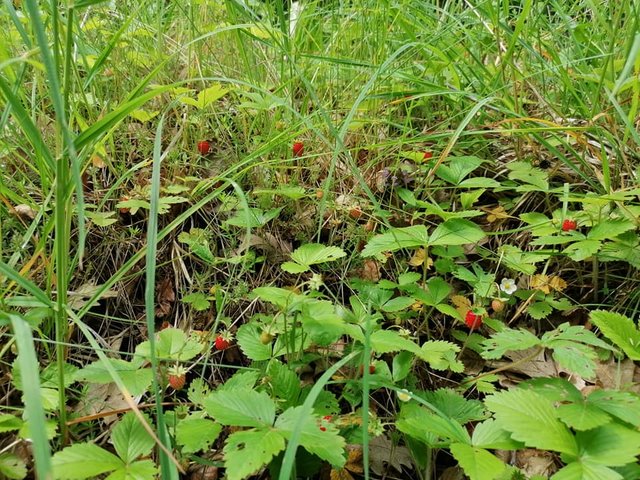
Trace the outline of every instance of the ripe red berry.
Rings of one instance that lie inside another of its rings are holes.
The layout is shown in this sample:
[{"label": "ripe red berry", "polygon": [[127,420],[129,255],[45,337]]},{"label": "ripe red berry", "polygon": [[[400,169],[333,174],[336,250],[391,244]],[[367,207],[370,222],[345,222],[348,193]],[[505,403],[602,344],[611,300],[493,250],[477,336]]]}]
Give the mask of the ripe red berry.
[{"label": "ripe red berry", "polygon": [[228,334],[221,334],[223,335],[218,335],[215,340],[215,346],[217,350],[224,350],[228,348],[229,348],[231,339],[229,338]]},{"label": "ripe red berry", "polygon": [[423,151],[423,159],[426,160],[431,159],[433,157],[433,153],[429,151],[425,151],[424,153]]},{"label": "ripe red berry", "polygon": [[577,226],[577,221],[569,219],[565,219],[562,224],[562,231],[566,232],[576,230]]},{"label": "ripe red berry", "polygon": [[304,146],[302,142],[294,142],[292,148],[293,154],[295,157],[299,157],[303,155],[304,150]]},{"label": "ripe red berry", "polygon": [[349,216],[354,219],[359,219],[363,214],[362,209],[358,206],[354,207],[349,211]]},{"label": "ripe red berry", "polygon": [[186,371],[183,367],[179,365],[175,365],[168,369],[168,382],[171,387],[175,390],[180,390],[184,387],[186,379]]},{"label": "ripe red berry", "polygon": [[468,310],[465,317],[465,322],[468,327],[473,330],[479,328],[482,324],[482,315],[477,314],[472,311],[473,310]]},{"label": "ripe red berry", "polygon": [[319,427],[320,431],[324,432],[328,429],[326,427],[322,426]]},{"label": "ripe red berry", "polygon": [[210,151],[211,146],[209,142],[205,140],[199,142],[197,146],[198,150],[201,155],[207,155]]},{"label": "ripe red berry", "polygon": [[168,380],[169,384],[172,388],[176,390],[180,390],[184,387],[186,379],[185,375],[181,375],[169,375]]},{"label": "ripe red berry", "polygon": [[332,420],[332,416],[330,415],[326,415],[322,417],[323,420],[329,422]]}]

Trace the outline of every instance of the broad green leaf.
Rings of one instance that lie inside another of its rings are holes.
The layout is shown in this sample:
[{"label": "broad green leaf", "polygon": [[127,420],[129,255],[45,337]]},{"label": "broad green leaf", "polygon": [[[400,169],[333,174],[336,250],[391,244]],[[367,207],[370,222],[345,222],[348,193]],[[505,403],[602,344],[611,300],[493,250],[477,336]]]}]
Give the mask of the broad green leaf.
[{"label": "broad green leaf", "polygon": [[0,478],[15,479],[20,480],[25,478],[27,474],[27,469],[23,460],[13,453],[9,452],[0,453]]},{"label": "broad green leaf", "polygon": [[309,270],[311,268],[307,265],[301,265],[297,263],[288,261],[284,262],[281,266],[282,270],[283,270],[288,273],[295,274],[303,273]]},{"label": "broad green leaf", "polygon": [[120,420],[114,428],[111,436],[111,440],[118,455],[125,463],[129,464],[141,456],[145,456],[151,453],[154,445],[154,440],[144,428],[138,419],[132,412],[127,412]]},{"label": "broad green leaf", "polygon": [[213,264],[217,261],[210,249],[209,240],[209,235],[205,230],[197,228],[193,228],[188,232],[181,232],[178,236],[178,241],[187,245],[190,247],[190,251],[202,260],[208,263]]},{"label": "broad green leaf", "polygon": [[[141,368],[141,362],[135,361],[129,362],[119,359],[109,359],[110,364],[114,368],[121,378],[128,391],[133,395],[140,395],[146,392],[151,384],[153,378],[153,374],[151,368]],[[102,384],[112,383],[114,381],[101,359],[78,371],[75,376],[76,380]]]},{"label": "broad green leaf", "polygon": [[296,404],[301,392],[300,380],[293,370],[286,365],[276,360],[272,360],[267,367],[267,373],[269,380],[269,384],[275,397],[284,400],[282,407],[285,409]]},{"label": "broad green leaf", "polygon": [[11,431],[18,430],[22,427],[23,421],[19,418],[14,415],[10,414],[0,414],[0,433],[3,433]]},{"label": "broad green leaf", "polygon": [[586,379],[590,379],[594,378],[596,369],[595,359],[597,358],[597,354],[593,349],[586,345],[570,341],[558,341],[553,344],[553,351],[552,355],[554,359],[561,367]]},{"label": "broad green leaf", "polygon": [[221,98],[230,90],[223,88],[221,84],[213,84],[213,85],[199,92],[196,99],[188,97],[180,97],[180,101],[185,104],[193,106],[201,110],[207,107]]},{"label": "broad green leaf", "polygon": [[291,259],[298,264],[308,266],[333,261],[346,256],[346,253],[340,248],[333,246],[325,246],[321,244],[304,244],[291,253]]},{"label": "broad green leaf", "polygon": [[217,439],[223,429],[220,424],[216,423],[209,419],[193,417],[189,417],[179,421],[176,427],[176,441],[182,448],[182,453],[194,453],[200,451],[206,451],[213,442]]},{"label": "broad green leaf", "polygon": [[511,434],[500,426],[494,419],[489,419],[476,425],[472,435],[472,445],[482,448],[491,449],[516,450],[521,450],[523,445],[511,438]]},{"label": "broad green leaf", "polygon": [[420,392],[419,396],[437,408],[442,413],[446,416],[453,419],[462,424],[465,424],[471,421],[475,421],[485,419],[487,415],[481,401],[475,400],[470,400],[465,398],[460,394],[449,388],[441,388],[436,390]]},{"label": "broad green leaf", "polygon": [[598,255],[599,260],[604,261],[615,261],[619,260],[626,261],[637,269],[640,269],[640,237],[634,232],[626,232],[613,241],[604,243]]},{"label": "broad green leaf", "polygon": [[261,376],[260,372],[255,370],[241,371],[238,371],[218,387],[217,391],[230,391],[255,388],[254,387],[256,383]]},{"label": "broad green leaf", "polygon": [[400,416],[396,423],[397,428],[401,431],[427,444],[431,444],[431,437],[427,434],[432,434],[443,440],[465,443],[470,443],[470,438],[466,429],[459,423],[453,419],[440,416],[415,403],[410,403],[402,406]]},{"label": "broad green leaf", "polygon": [[147,122],[151,120],[157,116],[160,112],[156,110],[150,111],[143,109],[136,109],[131,111],[129,115],[136,120],[143,123]]},{"label": "broad green leaf", "polygon": [[485,401],[486,406],[493,412],[501,427],[511,432],[513,438],[524,443],[528,446],[544,450],[552,450],[577,456],[578,449],[575,439],[569,430],[556,416],[556,412],[551,402],[533,391],[515,388],[508,391],[503,391],[487,397]]},{"label": "broad green leaf", "polygon": [[539,345],[541,342],[537,336],[527,330],[522,329],[516,330],[507,328],[502,331],[494,334],[483,342],[484,350],[482,357],[486,359],[498,359],[503,357],[506,352],[524,350]]},{"label": "broad green leaf", "polygon": [[592,323],[596,325],[606,337],[625,352],[630,359],[634,360],[640,360],[640,330],[639,332],[637,326],[630,318],[618,313],[600,310],[596,310],[591,312],[590,318]]},{"label": "broad green leaf", "polygon": [[435,173],[438,177],[454,185],[458,185],[468,174],[472,172],[482,164],[483,160],[474,156],[461,156],[459,157],[450,157],[448,163],[439,166]]},{"label": "broad green leaf", "polygon": [[[170,360],[183,361],[190,360],[201,352],[205,345],[196,336],[187,336],[183,330],[176,328],[166,328],[157,333],[156,345],[156,356],[161,359]],[[137,346],[135,352],[137,356],[150,357],[150,341],[145,341]]]},{"label": "broad green leaf", "polygon": [[460,219],[450,219],[440,224],[432,233],[429,239],[429,244],[433,246],[438,245],[460,245],[464,244],[475,243],[482,239],[486,236],[485,232],[477,225],[471,221],[459,218]]},{"label": "broad green leaf", "polygon": [[536,268],[535,264],[546,260],[551,256],[547,253],[539,252],[524,252],[518,247],[511,245],[504,245],[498,248],[498,254],[501,256],[502,262],[508,269],[513,270],[530,275],[532,275],[536,272]]},{"label": "broad green leaf", "polygon": [[640,427],[640,397],[634,393],[611,390],[595,390],[587,397],[589,403],[594,405],[613,416],[636,427]]},{"label": "broad green leaf", "polygon": [[302,303],[301,314],[299,318],[304,328],[305,335],[309,336],[313,342],[319,345],[328,345],[336,341],[340,336],[344,334],[344,321],[342,317],[338,312],[335,305],[330,301],[312,299]]},{"label": "broad green leaf", "polygon": [[93,478],[104,473],[117,469],[123,466],[123,462],[118,457],[98,446],[91,443],[77,443],[60,451],[53,455],[52,460],[55,479],[69,479],[71,480]]},{"label": "broad green leaf", "polygon": [[245,228],[258,228],[263,226],[278,216],[283,207],[279,207],[266,211],[266,212],[259,208],[249,208],[248,212],[241,210],[237,211],[234,216],[225,221],[225,224]]},{"label": "broad green leaf", "polygon": [[447,341],[435,340],[431,340],[424,343],[417,354],[420,358],[428,363],[433,369],[440,370],[450,370],[457,373],[464,371],[464,365],[455,357],[460,348],[456,345]]},{"label": "broad green leaf", "polygon": [[399,312],[405,310],[415,303],[415,301],[413,298],[401,296],[392,299],[386,302],[382,307],[382,311],[388,313],[392,313]]},{"label": "broad green leaf", "polygon": [[106,227],[115,223],[118,221],[115,212],[111,211],[107,212],[101,212],[85,211],[85,216],[94,224],[100,227]]},{"label": "broad green leaf", "polygon": [[242,480],[248,478],[264,466],[270,463],[271,459],[285,448],[285,440],[280,432],[270,429],[255,430],[243,431],[234,433],[228,437],[224,449],[224,456],[226,472],[226,477],[229,480]]},{"label": "broad green leaf", "polygon": [[623,233],[635,229],[636,225],[630,220],[625,218],[623,219],[612,219],[601,221],[591,229],[587,235],[587,238],[591,240],[610,240],[615,238]]},{"label": "broad green leaf", "polygon": [[140,460],[127,465],[124,465],[110,474],[105,480],[154,480],[158,478],[158,469],[152,460]]},{"label": "broad green leaf", "polygon": [[620,474],[605,466],[592,462],[588,459],[584,460],[572,462],[561,469],[551,477],[551,480],[624,480]]},{"label": "broad green leaf", "polygon": [[394,382],[398,382],[405,379],[409,374],[411,370],[415,356],[411,352],[407,351],[402,351],[393,357],[392,366],[392,378]]},{"label": "broad green leaf", "polygon": [[483,177],[473,177],[462,181],[459,185],[459,187],[468,188],[497,188],[501,186],[499,182],[491,178]]},{"label": "broad green leaf", "polygon": [[206,412],[218,422],[224,425],[247,427],[256,427],[271,426],[275,418],[275,406],[269,395],[265,392],[258,392],[254,390],[239,390],[235,391],[226,390],[222,391],[215,391],[207,396],[203,403]]},{"label": "broad green leaf", "polygon": [[[328,462],[335,467],[342,467],[345,463],[345,459],[344,455],[346,443],[344,438],[340,436],[338,431],[334,424],[330,422],[326,422],[321,425],[320,417],[314,415],[310,415],[305,418],[302,426],[300,438],[300,444],[309,452]],[[293,407],[284,411],[278,418],[275,425],[276,429],[288,439],[290,438],[294,427],[303,411],[303,407]],[[324,427],[324,431],[320,429],[320,425]]]},{"label": "broad green leaf", "polygon": [[427,246],[429,237],[426,226],[422,225],[417,225],[413,226],[400,228],[393,228],[383,234],[377,235],[369,241],[361,253],[363,257],[375,256],[388,251],[392,252],[404,248],[410,248],[422,246]]},{"label": "broad green leaf", "polygon": [[576,261],[582,261],[591,257],[596,254],[599,250],[601,246],[601,242],[597,240],[584,240],[573,243],[563,250],[563,253],[573,260]]},{"label": "broad green leaf", "polygon": [[470,445],[459,443],[455,443],[449,446],[451,453],[470,480],[493,480],[505,470],[506,466],[502,461],[486,450]]},{"label": "broad green leaf", "polygon": [[553,308],[547,303],[543,301],[537,302],[532,302],[526,309],[527,314],[532,318],[536,320],[540,320],[545,318],[553,312]]},{"label": "broad green leaf", "polygon": [[520,215],[519,218],[529,225],[532,235],[538,237],[538,236],[551,235],[557,233],[558,229],[553,225],[553,221],[544,214],[536,212],[528,212]]},{"label": "broad green leaf", "polygon": [[558,405],[558,416],[567,425],[575,430],[582,431],[590,430],[608,423],[611,421],[611,417],[595,405],[590,402],[584,400],[579,402]]},{"label": "broad green leaf", "polygon": [[580,450],[580,454],[581,458],[588,458],[591,462],[609,466],[622,466],[636,461],[636,456],[640,455],[640,433],[622,425],[611,423],[594,429],[582,432],[577,432],[576,437]]},{"label": "broad green leaf", "polygon": [[290,306],[302,296],[290,290],[276,287],[259,287],[252,290],[252,295],[262,300],[273,304],[282,309],[284,309]]},{"label": "broad green leaf", "polygon": [[377,353],[381,354],[400,351],[404,350],[412,352],[416,354],[420,352],[420,347],[414,342],[404,337],[397,332],[392,330],[379,330],[372,333],[370,337],[371,348]]},{"label": "broad green leaf", "polygon": [[182,300],[185,303],[189,304],[194,310],[199,311],[203,311],[208,310],[210,306],[210,302],[206,294],[199,292],[195,292],[190,294],[183,297]]},{"label": "broad green leaf", "polygon": [[512,180],[518,180],[527,184],[532,185],[545,192],[549,190],[548,179],[548,174],[544,171],[531,165],[530,163],[522,161],[507,163],[507,168],[512,171],[508,174],[508,178]]}]

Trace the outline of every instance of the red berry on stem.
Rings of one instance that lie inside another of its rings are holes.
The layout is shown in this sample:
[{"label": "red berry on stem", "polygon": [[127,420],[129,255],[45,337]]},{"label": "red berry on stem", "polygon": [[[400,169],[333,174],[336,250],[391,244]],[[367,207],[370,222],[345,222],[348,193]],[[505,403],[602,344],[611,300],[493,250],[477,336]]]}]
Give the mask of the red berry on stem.
[{"label": "red berry on stem", "polygon": [[570,219],[565,219],[562,224],[562,230],[566,232],[576,230],[577,226],[577,221]]},{"label": "red berry on stem", "polygon": [[180,390],[184,387],[186,379],[185,375],[181,375],[169,375],[168,380],[169,385],[174,389],[176,390]]},{"label": "red berry on stem", "polygon": [[433,157],[433,153],[429,151],[425,151],[424,153],[423,151],[423,159],[426,160],[431,159]]},{"label": "red berry on stem", "polygon": [[473,330],[479,328],[482,324],[482,315],[474,313],[472,310],[468,310],[465,317],[465,322],[468,327]]},{"label": "red berry on stem", "polygon": [[299,157],[303,155],[304,151],[304,144],[301,142],[294,142],[292,148],[293,154],[295,157]]},{"label": "red berry on stem", "polygon": [[200,141],[197,146],[199,151],[201,155],[206,155],[210,152],[210,148],[211,148],[210,144],[208,141],[204,140],[205,141]]},{"label": "red berry on stem", "polygon": [[216,337],[215,342],[215,346],[217,350],[224,350],[228,348],[229,348],[231,339],[228,334],[221,334]]}]

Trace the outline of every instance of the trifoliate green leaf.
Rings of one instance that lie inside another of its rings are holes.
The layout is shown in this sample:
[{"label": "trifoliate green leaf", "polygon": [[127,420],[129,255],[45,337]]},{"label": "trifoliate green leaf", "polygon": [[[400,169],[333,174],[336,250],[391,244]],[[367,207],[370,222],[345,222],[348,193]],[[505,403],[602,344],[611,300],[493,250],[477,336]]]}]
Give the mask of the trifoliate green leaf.
[{"label": "trifoliate green leaf", "polygon": [[222,429],[221,425],[205,418],[189,417],[179,421],[176,427],[176,440],[178,444],[182,446],[182,453],[194,453],[202,450],[206,451],[209,447],[218,437]]},{"label": "trifoliate green leaf", "polygon": [[454,443],[449,446],[451,453],[470,480],[493,480],[505,470],[506,466],[502,461],[486,450],[470,445],[459,443]]},{"label": "trifoliate green leaf", "polygon": [[131,463],[139,457],[148,455],[153,448],[155,441],[144,428],[137,417],[131,412],[127,412],[120,420],[114,428],[111,436],[111,440],[118,455],[125,463]]},{"label": "trifoliate green leaf", "polygon": [[234,391],[215,391],[207,396],[203,403],[206,412],[218,422],[224,425],[228,425],[246,427],[256,427],[271,426],[275,418],[275,405],[267,393],[246,389]]},{"label": "trifoliate green leaf", "polygon": [[578,448],[575,439],[569,430],[556,416],[556,411],[550,401],[530,390],[516,389],[504,391],[492,395],[486,398],[485,405],[493,412],[501,427],[511,432],[513,438],[524,443],[528,446],[544,450],[552,450],[577,456]]},{"label": "trifoliate green leaf", "polygon": [[23,460],[13,453],[9,452],[0,453],[0,478],[3,478],[20,480],[25,478],[27,474],[27,469]]},{"label": "trifoliate green leaf", "polygon": [[[323,422],[317,415],[311,415],[304,418],[300,432],[300,444],[309,452],[328,462],[335,467],[342,467],[345,463],[345,459],[344,455],[346,443],[344,438],[340,436],[338,431],[334,424],[330,422]],[[291,438],[294,429],[303,411],[302,407],[293,407],[283,412],[277,419],[275,426],[287,439]]]},{"label": "trifoliate green leaf", "polygon": [[228,437],[224,449],[224,456],[226,472],[226,477],[230,480],[242,480],[247,478],[269,463],[273,457],[285,448],[285,439],[281,433],[271,429],[263,428],[263,429],[243,431],[234,433]]},{"label": "trifoliate green leaf", "polygon": [[450,370],[454,372],[459,373],[464,370],[464,365],[455,357],[460,348],[456,345],[447,341],[435,340],[424,342],[417,355],[423,360],[429,363],[430,367],[437,370]]},{"label": "trifoliate green leaf", "polygon": [[325,246],[321,244],[304,244],[291,253],[291,259],[298,264],[308,266],[333,261],[346,256],[346,253],[340,248],[333,246]]},{"label": "trifoliate green leaf", "polygon": [[578,432],[576,436],[580,450],[580,457],[586,458],[595,463],[608,466],[622,466],[629,463],[635,463],[637,455],[640,455],[640,432],[631,429],[621,425],[612,423],[594,429],[583,432]]},{"label": "trifoliate green leaf", "polygon": [[461,424],[452,418],[444,417],[432,412],[416,403],[410,403],[403,405],[400,416],[396,424],[397,428],[401,431],[413,437],[426,443],[430,440],[428,434],[433,434],[442,439],[469,444],[471,440],[467,431]]},{"label": "trifoliate green leaf", "polygon": [[104,473],[117,469],[124,465],[123,461],[113,454],[94,444],[90,443],[77,443],[60,451],[53,455],[52,462],[55,479],[67,479],[71,480],[93,478]]},{"label": "trifoliate green leaf", "polygon": [[640,427],[640,396],[633,393],[613,390],[595,390],[587,398],[590,403],[598,407],[602,410],[615,417],[636,427]]},{"label": "trifoliate green leaf", "polygon": [[633,360],[640,360],[640,331],[638,331],[637,325],[628,317],[622,314],[600,310],[596,310],[591,313],[590,319],[592,323],[598,327],[606,337],[619,347]]},{"label": "trifoliate green leaf", "polygon": [[495,334],[490,338],[482,342],[485,349],[481,356],[486,359],[498,359],[504,356],[507,351],[518,351],[527,349],[538,345],[541,343],[537,336],[526,330],[522,329],[516,330],[507,328],[502,331]]},{"label": "trifoliate green leaf", "polygon": [[429,239],[429,245],[460,245],[478,242],[486,236],[485,232],[476,224],[468,220],[462,219],[450,219],[440,224],[432,233]]},{"label": "trifoliate green leaf", "polygon": [[426,226],[422,225],[413,226],[401,228],[393,228],[383,234],[377,235],[369,241],[361,253],[363,257],[375,256],[387,251],[391,252],[399,250],[403,248],[412,248],[427,245],[429,238]]},{"label": "trifoliate green leaf", "polygon": [[158,476],[158,468],[152,460],[140,460],[127,465],[124,465],[110,474],[105,480],[155,480]]},{"label": "trifoliate green leaf", "polygon": [[405,350],[418,354],[420,352],[420,348],[417,344],[393,330],[379,330],[372,333],[370,339],[372,349],[377,353],[381,354]]}]

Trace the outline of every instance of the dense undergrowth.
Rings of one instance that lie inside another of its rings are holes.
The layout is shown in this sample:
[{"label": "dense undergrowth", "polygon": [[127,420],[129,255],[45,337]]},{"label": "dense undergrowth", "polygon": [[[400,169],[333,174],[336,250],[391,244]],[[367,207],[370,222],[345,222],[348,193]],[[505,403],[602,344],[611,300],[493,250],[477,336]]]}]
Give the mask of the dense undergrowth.
[{"label": "dense undergrowth", "polygon": [[640,236],[640,133],[640,5],[635,2],[547,1],[310,0],[286,10],[279,2],[200,1],[44,2],[3,0],[0,17],[0,478],[138,479],[353,478],[615,480],[640,478],[640,398],[635,361],[640,360]]}]

